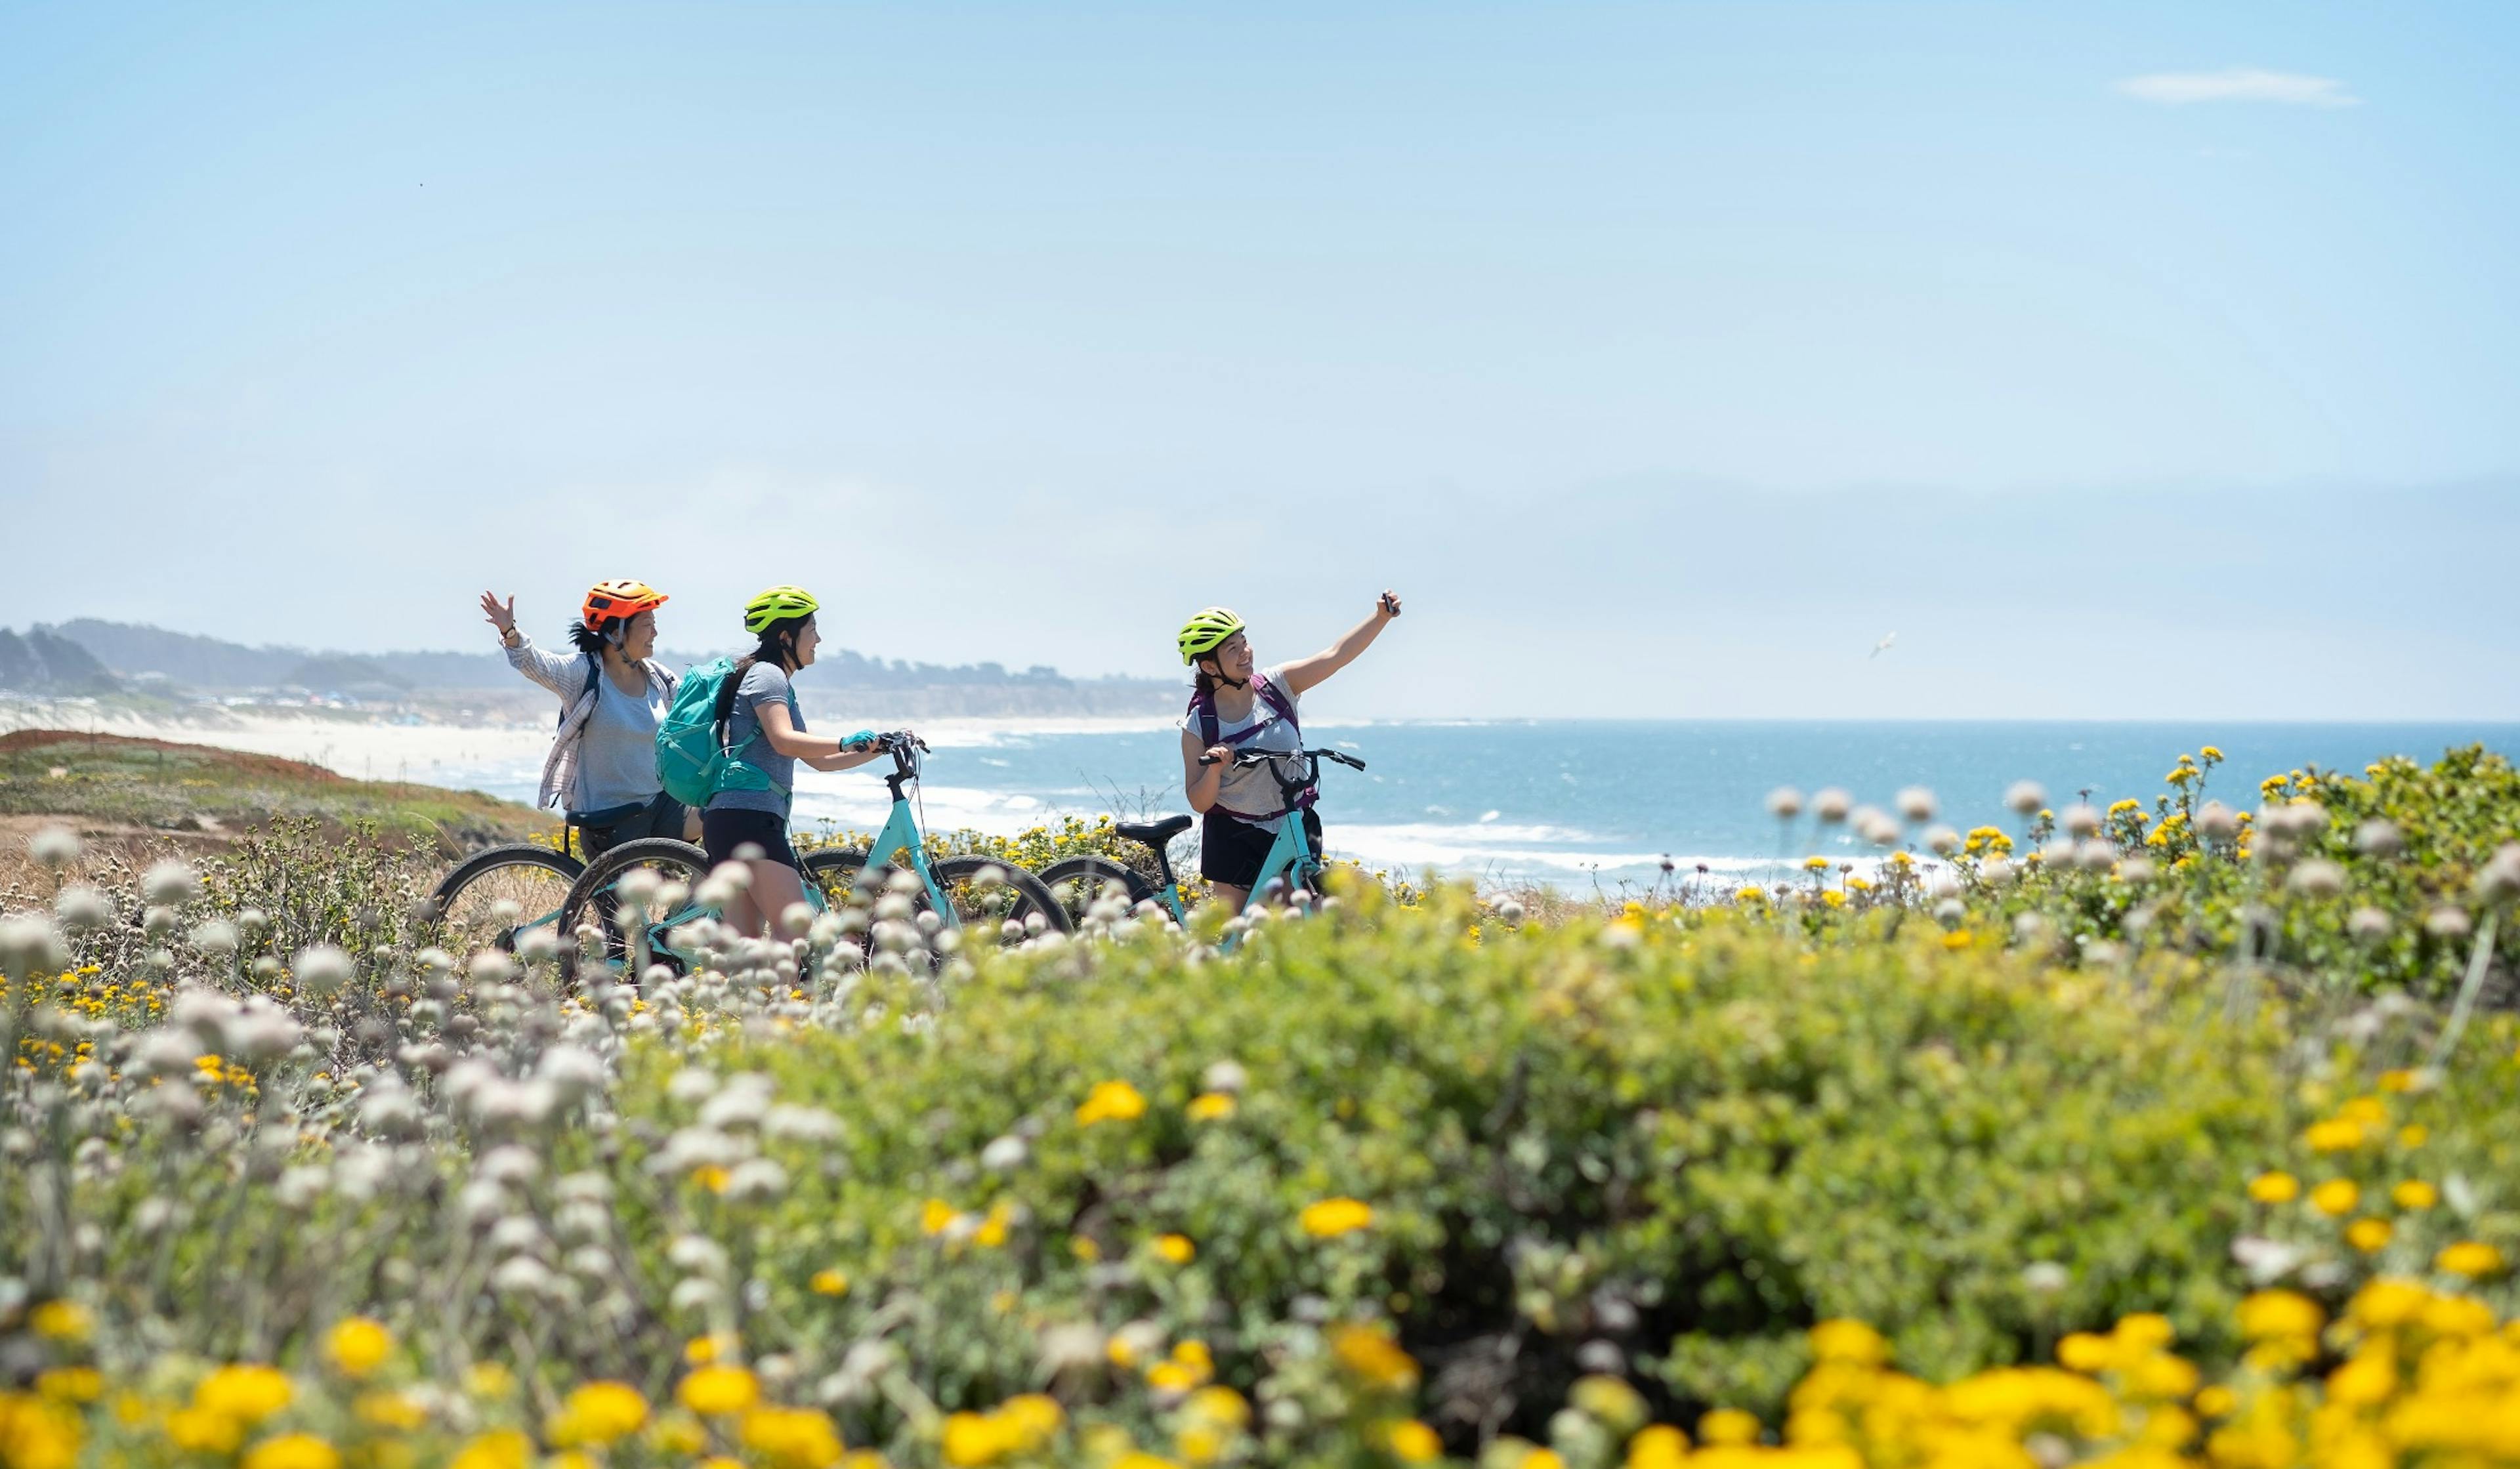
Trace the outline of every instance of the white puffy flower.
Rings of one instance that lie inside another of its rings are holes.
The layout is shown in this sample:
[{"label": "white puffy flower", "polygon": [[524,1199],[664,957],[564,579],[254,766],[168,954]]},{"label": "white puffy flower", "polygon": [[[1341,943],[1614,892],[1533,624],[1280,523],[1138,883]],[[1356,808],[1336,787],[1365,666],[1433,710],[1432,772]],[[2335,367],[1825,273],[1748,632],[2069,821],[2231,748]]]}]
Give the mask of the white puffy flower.
[{"label": "white puffy flower", "polygon": [[1932,790],[1920,786],[1909,786],[1900,790],[1894,799],[1894,803],[1901,816],[1909,823],[1921,823],[1932,820],[1939,808]]},{"label": "white puffy flower", "polygon": [[698,1121],[701,1126],[727,1131],[742,1131],[756,1127],[761,1123],[771,1104],[774,1083],[762,1073],[742,1073],[727,1079],[720,1089],[699,1108]]},{"label": "white puffy flower", "polygon": [[2035,780],[2024,779],[2013,782],[2004,793],[2003,804],[2016,814],[2025,817],[2033,815],[2047,805],[2047,793],[2045,787]]},{"label": "white puffy flower", "polygon": [[2064,830],[2079,838],[2088,838],[2096,833],[2102,825],[2102,814],[2087,802],[2079,802],[2062,813],[2060,823]]},{"label": "white puffy flower", "polygon": [[72,931],[90,930],[106,926],[112,920],[112,906],[100,891],[84,884],[72,884],[62,889],[55,901],[56,916],[63,927]]},{"label": "white puffy flower", "polygon": [[146,901],[152,905],[174,907],[198,898],[202,891],[200,874],[189,865],[177,860],[169,859],[155,864],[144,873],[141,886]]},{"label": "white puffy flower", "polygon": [[68,963],[67,946],[51,920],[31,914],[0,917],[0,970],[19,976],[58,972]]},{"label": "white puffy flower", "polygon": [[520,1215],[512,1215],[496,1222],[487,1237],[492,1250],[506,1254],[540,1254],[548,1242],[535,1219]]},{"label": "white puffy flower", "polygon": [[80,840],[75,831],[66,825],[48,824],[34,832],[27,840],[27,851],[31,859],[45,868],[58,870],[78,860],[82,850]]},{"label": "white puffy flower", "polygon": [[1804,796],[1800,790],[1789,785],[1773,788],[1766,798],[1766,806],[1769,813],[1781,821],[1789,821],[1800,814],[1804,805]]},{"label": "white puffy flower", "polygon": [[705,1311],[720,1298],[722,1288],[713,1280],[694,1277],[681,1280],[673,1287],[668,1298],[669,1305],[674,1311],[682,1313],[696,1313]]},{"label": "white puffy flower", "polygon": [[704,1066],[688,1065],[675,1073],[668,1082],[666,1090],[669,1097],[678,1102],[689,1103],[702,1101],[714,1093],[719,1084],[718,1078]]},{"label": "white puffy flower", "polygon": [[203,955],[222,957],[233,954],[240,946],[241,936],[236,926],[224,918],[211,918],[195,925],[188,935],[188,942],[195,951]]},{"label": "white puffy flower", "polygon": [[702,1235],[686,1233],[674,1239],[668,1247],[668,1260],[677,1268],[687,1272],[723,1275],[730,1266],[726,1251],[714,1240]]},{"label": "white puffy flower", "polygon": [[822,1108],[781,1103],[770,1108],[762,1119],[762,1131],[767,1136],[803,1141],[828,1141],[842,1135],[843,1125],[837,1116]]},{"label": "white puffy flower", "polygon": [[538,1077],[551,1086],[562,1101],[575,1101],[603,1088],[607,1073],[603,1061],[591,1051],[575,1044],[562,1044],[545,1052],[536,1068]]},{"label": "white puffy flower", "polygon": [[197,1060],[205,1052],[198,1034],[186,1029],[170,1027],[146,1033],[135,1048],[131,1062],[133,1069],[164,1077],[182,1076],[192,1071]]},{"label": "white puffy flower", "polygon": [[782,1196],[789,1185],[786,1169],[774,1160],[755,1157],[737,1165],[730,1173],[725,1185],[725,1196],[739,1202],[766,1202]]},{"label": "white puffy flower", "polygon": [[980,1161],[984,1167],[997,1172],[1009,1172],[1023,1165],[1029,1155],[1029,1145],[1021,1136],[1005,1135],[991,1140],[981,1151]]},{"label": "white puffy flower", "polygon": [[475,1176],[504,1185],[523,1185],[539,1176],[542,1166],[540,1158],[530,1149],[518,1144],[508,1143],[491,1148],[480,1156],[475,1165]]},{"label": "white puffy flower", "polygon": [[531,1255],[520,1254],[510,1257],[491,1272],[490,1281],[492,1288],[503,1296],[540,1296],[549,1292],[555,1283],[552,1272]]},{"label": "white puffy flower", "polygon": [[1844,821],[1852,808],[1852,798],[1848,792],[1839,787],[1826,787],[1816,793],[1812,799],[1814,814],[1821,823],[1832,824]]},{"label": "white puffy flower", "polygon": [[337,993],[351,980],[355,973],[355,962],[347,952],[332,944],[318,944],[301,950],[296,956],[292,969],[297,989],[310,997],[322,999]]},{"label": "white puffy flower", "polygon": [[283,1207],[293,1211],[306,1209],[328,1189],[331,1181],[330,1170],[320,1166],[299,1166],[285,1170],[274,1186],[274,1196]]},{"label": "white puffy flower", "polygon": [[2321,858],[2302,862],[2288,876],[2286,886],[2303,897],[2318,900],[2334,898],[2343,891],[2346,880],[2345,870],[2338,864]]}]

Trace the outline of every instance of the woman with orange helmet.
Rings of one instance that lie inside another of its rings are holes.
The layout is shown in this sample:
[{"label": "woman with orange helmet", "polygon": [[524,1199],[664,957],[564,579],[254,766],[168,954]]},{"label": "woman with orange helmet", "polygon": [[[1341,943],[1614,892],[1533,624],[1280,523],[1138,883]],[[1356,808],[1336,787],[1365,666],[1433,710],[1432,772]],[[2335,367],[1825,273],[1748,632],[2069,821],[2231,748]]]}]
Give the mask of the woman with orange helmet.
[{"label": "woman with orange helmet", "polygon": [[591,587],[568,634],[575,655],[540,649],[516,626],[515,601],[484,592],[480,606],[498,633],[511,667],[559,695],[562,705],[558,733],[543,770],[537,803],[548,807],[561,802],[590,858],[623,841],[646,836],[688,837],[689,813],[663,792],[655,768],[655,728],[669,706],[678,680],[652,656],[656,643],[656,608],[668,599],[643,582],[617,578]]}]

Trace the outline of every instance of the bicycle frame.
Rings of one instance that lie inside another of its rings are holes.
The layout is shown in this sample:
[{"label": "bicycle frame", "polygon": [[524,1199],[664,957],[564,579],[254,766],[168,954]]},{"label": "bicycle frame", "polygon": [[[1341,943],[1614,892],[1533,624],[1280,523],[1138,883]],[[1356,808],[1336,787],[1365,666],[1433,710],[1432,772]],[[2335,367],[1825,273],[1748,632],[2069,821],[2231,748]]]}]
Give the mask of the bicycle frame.
[{"label": "bicycle frame", "polygon": [[[1299,751],[1305,774],[1300,779],[1288,779],[1272,765],[1287,808],[1279,818],[1276,837],[1247,894],[1244,913],[1267,904],[1272,884],[1283,879],[1289,895],[1318,876],[1324,868],[1320,856],[1313,849],[1303,822],[1304,811],[1293,804],[1300,793],[1318,783],[1320,760],[1328,758],[1363,771],[1364,762],[1328,748]],[[1288,757],[1254,751],[1238,757],[1238,764],[1262,764]],[[1238,946],[1241,936],[1238,932],[1228,937],[1221,948],[1228,953]]]},{"label": "bicycle frame", "polygon": [[[960,928],[959,916],[934,877],[913,809],[902,786],[921,773],[919,763],[905,744],[893,744],[896,772],[885,779],[893,799],[886,822],[869,845],[865,864],[860,871],[855,890],[872,901],[878,895],[869,883],[875,873],[899,855],[900,864],[916,873],[923,884],[934,912],[945,926]],[[819,888],[808,884],[809,901],[820,902]]]}]

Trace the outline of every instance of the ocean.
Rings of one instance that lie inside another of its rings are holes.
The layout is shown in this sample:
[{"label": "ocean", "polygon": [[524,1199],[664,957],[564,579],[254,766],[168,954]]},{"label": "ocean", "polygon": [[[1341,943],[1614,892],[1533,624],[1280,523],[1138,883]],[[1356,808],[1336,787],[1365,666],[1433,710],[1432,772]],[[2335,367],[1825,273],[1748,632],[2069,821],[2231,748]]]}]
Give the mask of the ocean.
[{"label": "ocean", "polygon": [[[1437,873],[1493,884],[1545,882],[1579,891],[1652,883],[1666,856],[1681,868],[1762,876],[1815,849],[1860,861],[1871,852],[1839,827],[1815,847],[1808,819],[1785,839],[1764,803],[1775,786],[1838,787],[1887,810],[1899,788],[1917,784],[1935,792],[1950,825],[2017,824],[2001,804],[2012,780],[2037,779],[2059,806],[2086,792],[2098,804],[2129,796],[2149,803],[2179,755],[2213,743],[2228,756],[2205,789],[2234,806],[2254,806],[2262,776],[2311,766],[2355,772],[2385,754],[2431,760],[2450,747],[2479,742],[2506,754],[2520,749],[2520,724],[2371,724],[1508,721],[1309,724],[1307,734],[1367,761],[1367,771],[1326,768],[1321,801],[1329,853],[1413,876]],[[1168,726],[1045,730],[965,722],[933,731],[923,797],[927,828],[1008,831],[1063,815],[1141,817],[1182,811],[1177,732]],[[872,830],[887,803],[881,782],[865,771],[827,775],[799,771],[796,823]],[[530,758],[426,777],[531,801],[540,750]]]}]

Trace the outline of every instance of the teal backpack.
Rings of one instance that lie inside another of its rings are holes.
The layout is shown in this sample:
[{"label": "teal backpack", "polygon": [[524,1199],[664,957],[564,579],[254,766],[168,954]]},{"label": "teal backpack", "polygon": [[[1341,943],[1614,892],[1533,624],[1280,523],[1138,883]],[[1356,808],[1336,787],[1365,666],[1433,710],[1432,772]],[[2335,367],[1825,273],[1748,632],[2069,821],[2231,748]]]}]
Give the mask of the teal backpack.
[{"label": "teal backpack", "polygon": [[671,704],[655,734],[657,769],[663,790],[673,799],[691,808],[703,808],[711,796],[724,790],[776,788],[768,776],[725,747],[723,730],[732,705],[734,658],[721,657],[687,673],[676,689]]}]

